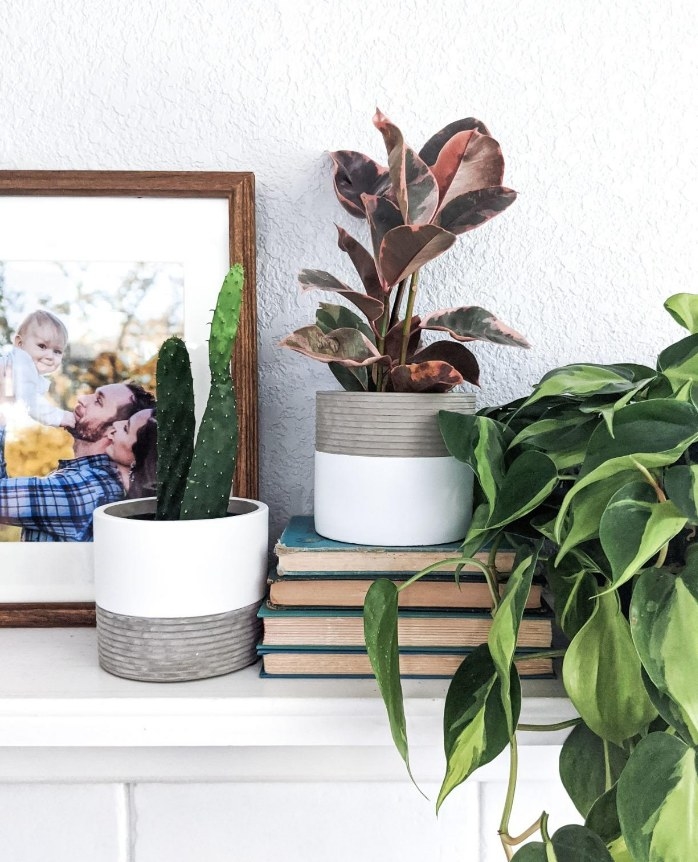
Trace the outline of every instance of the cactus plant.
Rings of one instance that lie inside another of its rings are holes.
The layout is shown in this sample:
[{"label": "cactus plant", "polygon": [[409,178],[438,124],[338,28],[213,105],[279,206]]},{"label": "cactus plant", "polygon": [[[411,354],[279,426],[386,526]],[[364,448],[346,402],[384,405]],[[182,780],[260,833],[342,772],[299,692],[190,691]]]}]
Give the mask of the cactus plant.
[{"label": "cactus plant", "polygon": [[241,308],[244,273],[241,264],[235,264],[230,270],[223,282],[212,319],[209,343],[210,393],[201,424],[194,444],[194,403],[192,377],[187,351],[183,341],[177,337],[166,339],[159,352],[157,370],[158,422],[158,461],[157,520],[184,520],[218,518],[226,516],[237,455],[238,428],[235,389],[230,372],[230,360],[238,329]]}]

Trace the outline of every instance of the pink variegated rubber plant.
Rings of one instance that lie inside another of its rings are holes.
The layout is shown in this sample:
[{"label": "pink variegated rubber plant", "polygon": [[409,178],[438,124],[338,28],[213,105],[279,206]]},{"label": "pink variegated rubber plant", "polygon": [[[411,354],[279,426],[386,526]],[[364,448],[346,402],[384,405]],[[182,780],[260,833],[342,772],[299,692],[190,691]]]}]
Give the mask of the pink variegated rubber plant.
[{"label": "pink variegated rubber plant", "polygon": [[[463,344],[477,340],[512,346],[529,347],[524,337],[478,305],[443,309],[421,316],[414,313],[420,268],[449,249],[460,235],[485,223],[513,203],[517,193],[502,185],[504,166],[502,151],[483,123],[472,117],[453,122],[429,139],[418,154],[406,144],[399,128],[377,109],[373,122],[384,138],[389,167],[382,166],[364,154],[346,150],[330,153],[334,166],[334,189],[341,204],[348,213],[368,222],[373,254],[338,225],[338,247],[348,254],[366,292],[356,291],[326,271],[303,269],[298,278],[303,291],[322,290],[337,294],[352,303],[367,318],[367,323],[344,305],[321,303],[314,325],[304,326],[282,340],[281,345],[327,364],[346,390],[413,392],[446,392],[465,381],[478,385],[480,372],[475,356]],[[420,339],[424,329],[445,332],[454,340],[439,340],[423,347]]]}]

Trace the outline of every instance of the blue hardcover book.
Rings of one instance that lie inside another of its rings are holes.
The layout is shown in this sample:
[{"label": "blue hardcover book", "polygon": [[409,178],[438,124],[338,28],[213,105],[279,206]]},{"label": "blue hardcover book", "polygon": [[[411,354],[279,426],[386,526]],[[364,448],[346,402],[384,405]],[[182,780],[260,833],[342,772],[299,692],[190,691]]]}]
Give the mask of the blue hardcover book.
[{"label": "blue hardcover book", "polygon": [[[279,576],[296,576],[301,573],[331,572],[335,575],[345,574],[392,572],[413,573],[433,564],[446,561],[440,571],[446,572],[455,570],[460,554],[460,541],[438,545],[395,547],[373,546],[338,542],[321,536],[315,532],[313,515],[293,516],[283,532],[275,548],[279,562],[277,572]],[[511,571],[515,553],[513,549],[506,548],[498,550],[495,563],[501,572]],[[486,550],[475,557],[485,562],[489,556]],[[477,571],[477,567],[467,565],[462,571]]]}]

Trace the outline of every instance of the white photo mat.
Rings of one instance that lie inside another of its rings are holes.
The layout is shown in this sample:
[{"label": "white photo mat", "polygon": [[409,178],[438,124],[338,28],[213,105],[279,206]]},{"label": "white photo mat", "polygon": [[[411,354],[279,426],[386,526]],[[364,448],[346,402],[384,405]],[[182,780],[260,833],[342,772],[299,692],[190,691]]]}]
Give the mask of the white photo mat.
[{"label": "white photo mat", "polygon": [[[0,196],[0,260],[27,261],[168,261],[182,264],[184,271],[184,336],[191,355],[198,419],[202,413],[209,382],[207,351],[208,328],[218,291],[229,266],[229,204],[226,198],[49,196]],[[91,543],[42,543],[2,542],[0,546],[0,603],[65,602],[88,602],[94,600]]]}]

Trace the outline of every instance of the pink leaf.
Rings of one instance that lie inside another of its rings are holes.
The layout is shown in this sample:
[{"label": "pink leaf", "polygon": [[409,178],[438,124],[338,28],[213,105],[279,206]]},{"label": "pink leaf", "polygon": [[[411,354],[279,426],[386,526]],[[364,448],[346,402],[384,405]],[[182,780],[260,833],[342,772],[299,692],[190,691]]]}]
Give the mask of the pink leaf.
[{"label": "pink leaf", "polygon": [[390,377],[394,390],[398,392],[446,392],[463,382],[463,378],[459,372],[447,362],[437,360],[397,366],[390,371]]},{"label": "pink leaf", "polygon": [[388,363],[388,358],[380,354],[372,342],[355,328],[341,328],[325,334],[320,328],[314,325],[310,325],[301,328],[281,340],[279,344],[309,357],[325,363],[335,362],[348,367],[368,366],[380,362]]},{"label": "pink leaf", "polygon": [[348,286],[327,272],[318,270],[304,269],[299,273],[299,282],[303,291],[320,290],[337,293],[343,296],[361,310],[370,321],[374,321],[381,317],[384,312],[385,307],[382,301],[354,291]]},{"label": "pink leaf", "polygon": [[[375,261],[379,260],[380,251],[383,239],[387,232],[404,224],[400,211],[396,205],[383,197],[364,195],[362,199],[370,229]],[[393,286],[387,284],[378,265],[377,270],[382,282],[382,288],[385,293]]]},{"label": "pink leaf", "polygon": [[438,310],[427,315],[422,321],[421,328],[427,330],[446,331],[457,341],[464,342],[480,340],[503,345],[528,348],[530,345],[522,335],[502,322],[490,312],[480,307],[474,306]]},{"label": "pink leaf", "polygon": [[399,207],[406,224],[428,224],[432,219],[440,202],[437,183],[431,171],[415,151],[405,144],[401,131],[377,109],[373,122],[383,136],[388,156],[389,169],[392,186],[396,194]]},{"label": "pink leaf", "polygon": [[480,189],[501,185],[504,171],[504,160],[498,143],[491,137],[473,130],[461,132],[450,139],[440,152],[432,171],[438,182],[440,197],[440,208],[457,196]]},{"label": "pink leaf", "polygon": [[436,225],[407,225],[394,228],[386,233],[381,244],[379,256],[379,269],[387,285],[395,285],[425,264],[445,252],[455,241],[455,235]]},{"label": "pink leaf", "polygon": [[378,164],[371,158],[355,151],[343,150],[330,153],[333,163],[334,188],[339,201],[346,211],[357,218],[365,218],[365,211],[361,198],[362,194],[376,195],[384,193],[390,189],[390,176],[387,168]]},{"label": "pink leaf", "polygon": [[439,154],[448,141],[459,132],[466,131],[475,130],[485,135],[490,135],[489,131],[483,122],[477,119],[470,117],[452,122],[431,137],[420,150],[419,155],[426,164],[431,167],[436,163]]}]

